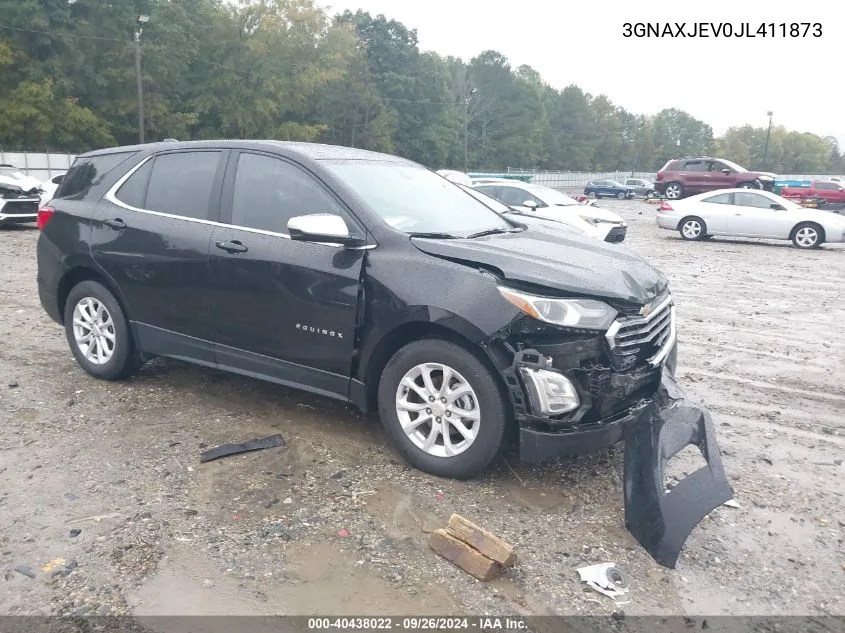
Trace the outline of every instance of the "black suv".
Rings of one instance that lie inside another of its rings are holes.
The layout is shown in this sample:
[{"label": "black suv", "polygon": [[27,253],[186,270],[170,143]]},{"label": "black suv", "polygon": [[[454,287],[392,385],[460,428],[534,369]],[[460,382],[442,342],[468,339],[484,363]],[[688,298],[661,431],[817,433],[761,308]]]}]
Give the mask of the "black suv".
[{"label": "black suv", "polygon": [[[442,476],[465,478],[481,472],[501,452],[508,429],[518,429],[522,458],[533,461],[568,453],[594,450],[618,441],[628,426],[649,436],[679,410],[665,395],[673,374],[676,338],[674,308],[665,277],[642,259],[617,247],[495,213],[472,195],[424,167],[393,156],[325,145],[260,141],[160,143],[92,152],[78,157],[50,205],[39,212],[38,285],[42,304],[52,318],[65,326],[68,343],[79,364],[92,376],[112,380],[128,377],[153,355],[167,356],[300,388],[352,403],[364,411],[377,409],[387,434],[406,459],[419,469]],[[663,447],[643,440],[630,459],[652,466]],[[637,481],[632,490],[649,489],[648,479],[631,474]],[[680,444],[708,442],[703,432]],[[696,408],[701,430],[705,415]]]}]

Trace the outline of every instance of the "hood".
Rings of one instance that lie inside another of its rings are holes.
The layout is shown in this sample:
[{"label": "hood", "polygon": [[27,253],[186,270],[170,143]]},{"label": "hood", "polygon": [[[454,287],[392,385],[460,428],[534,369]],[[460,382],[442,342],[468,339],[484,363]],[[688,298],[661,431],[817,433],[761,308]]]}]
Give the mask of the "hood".
[{"label": "hood", "polygon": [[611,211],[594,206],[587,206],[585,205],[578,208],[578,215],[590,217],[605,222],[618,223],[625,224],[624,219],[619,215]]},{"label": "hood", "polygon": [[650,302],[668,286],[668,280],[662,273],[640,257],[621,247],[596,240],[585,240],[583,236],[569,235],[562,231],[542,232],[530,226],[527,230],[518,233],[494,235],[481,238],[440,240],[424,238],[411,238],[412,244],[421,251],[434,256],[463,262],[469,265],[478,264],[499,269],[506,280],[534,284],[572,295],[602,298],[641,305]]},{"label": "hood", "polygon": [[[584,233],[592,237],[603,240],[610,229],[603,230],[598,227],[591,224],[584,220],[579,212],[575,212],[559,207],[545,207],[539,209],[526,211],[514,218],[518,221],[527,218],[541,221],[547,225],[553,223],[559,226],[567,226]],[[584,215],[592,215],[592,213],[587,213]],[[581,210],[581,204],[577,206]]]},{"label": "hood", "polygon": [[19,190],[24,193],[39,189],[42,183],[35,178],[26,175],[18,171],[9,173],[0,173],[0,188],[4,188],[15,191]]},{"label": "hood", "polygon": [[763,179],[770,180],[774,180],[777,178],[777,174],[769,172],[753,171],[754,174]]}]

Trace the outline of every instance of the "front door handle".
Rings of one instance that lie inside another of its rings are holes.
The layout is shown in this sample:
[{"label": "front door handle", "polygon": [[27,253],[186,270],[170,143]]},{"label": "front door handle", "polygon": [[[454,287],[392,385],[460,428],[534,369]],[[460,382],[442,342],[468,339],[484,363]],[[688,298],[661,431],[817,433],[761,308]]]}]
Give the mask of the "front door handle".
[{"label": "front door handle", "polygon": [[105,220],[104,224],[114,229],[123,229],[127,227],[126,223],[122,219],[118,218],[113,219]]},{"label": "front door handle", "polygon": [[216,242],[216,247],[226,251],[230,253],[245,252],[249,249],[239,241],[234,240],[232,241],[220,241]]}]

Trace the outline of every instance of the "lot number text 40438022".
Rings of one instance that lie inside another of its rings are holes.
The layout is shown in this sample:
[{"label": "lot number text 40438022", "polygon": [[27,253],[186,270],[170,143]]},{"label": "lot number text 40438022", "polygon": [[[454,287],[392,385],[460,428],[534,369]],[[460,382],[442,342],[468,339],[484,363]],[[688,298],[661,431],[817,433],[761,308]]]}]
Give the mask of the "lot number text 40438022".
[{"label": "lot number text 40438022", "polygon": [[469,630],[484,631],[507,630],[516,631],[526,629],[527,625],[523,618],[510,617],[416,617],[320,617],[308,618],[308,630],[348,630],[371,631],[394,629],[399,630],[416,631],[437,630],[443,631],[454,630]]}]

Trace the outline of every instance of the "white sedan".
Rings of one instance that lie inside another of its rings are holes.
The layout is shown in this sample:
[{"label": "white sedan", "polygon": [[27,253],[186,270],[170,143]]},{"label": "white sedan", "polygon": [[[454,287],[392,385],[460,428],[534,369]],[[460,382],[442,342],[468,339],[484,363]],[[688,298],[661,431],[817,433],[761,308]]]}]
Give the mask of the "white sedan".
[{"label": "white sedan", "polygon": [[656,223],[661,228],[679,231],[683,238],[689,240],[709,239],[713,235],[791,240],[797,248],[815,248],[824,242],[839,243],[845,242],[845,217],[832,212],[803,207],[778,195],[762,190],[734,189],[724,189],[703,193],[680,200],[665,201],[658,209]]},{"label": "white sedan", "polygon": [[475,188],[525,214],[539,218],[572,225],[601,240],[614,243],[623,242],[627,231],[627,225],[623,218],[615,213],[595,206],[581,204],[569,196],[559,191],[548,187],[511,180],[487,179],[479,179],[472,182]]}]

